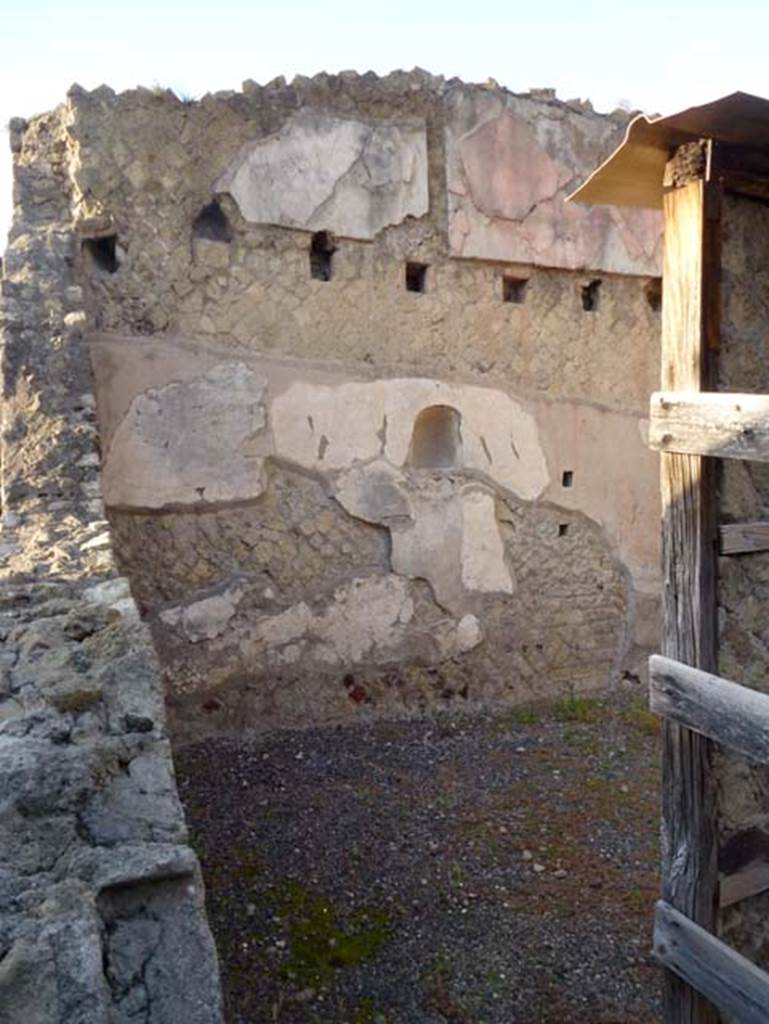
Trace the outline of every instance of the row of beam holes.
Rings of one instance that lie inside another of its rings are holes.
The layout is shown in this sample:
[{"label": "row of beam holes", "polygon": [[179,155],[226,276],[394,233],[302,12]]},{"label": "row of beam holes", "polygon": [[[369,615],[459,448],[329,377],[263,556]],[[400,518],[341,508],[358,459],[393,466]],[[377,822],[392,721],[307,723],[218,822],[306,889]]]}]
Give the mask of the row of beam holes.
[{"label": "row of beam holes", "polygon": [[[230,225],[218,202],[214,200],[201,209],[193,224],[193,239],[230,243],[232,239]],[[309,256],[311,278],[326,282],[332,279],[332,262],[336,247],[330,232],[322,231],[312,235]],[[98,270],[111,275],[120,267],[117,255],[117,234],[84,240],[83,248]],[[408,261],[405,266],[405,289],[411,292],[424,294],[427,290],[429,264]],[[515,304],[524,304],[528,285],[528,278],[502,275],[502,301]],[[601,279],[595,279],[580,287],[583,311],[596,312],[599,307]],[[656,313],[661,311],[662,291],[661,278],[651,278],[645,286],[644,293],[649,307]]]},{"label": "row of beam holes", "polygon": [[[332,259],[336,249],[329,233],[324,231],[313,234],[310,247],[310,272],[312,278],[326,282],[332,279]],[[409,261],[405,265],[404,283],[407,291],[418,293],[427,292],[429,264]],[[504,274],[501,279],[502,301],[520,305],[525,302],[529,279]],[[596,312],[599,307],[602,279],[594,279],[581,287],[581,297],[582,307],[585,312]],[[644,293],[648,304],[655,313],[661,310],[661,278],[652,278],[645,284]]]},{"label": "row of beam holes", "polygon": [[[192,229],[192,239],[228,243],[232,242],[232,232],[228,221],[217,200],[213,201],[203,207],[193,222]],[[110,275],[116,273],[120,265],[117,248],[119,239],[115,233],[111,235],[85,239],[82,244],[82,250],[99,272]]]}]

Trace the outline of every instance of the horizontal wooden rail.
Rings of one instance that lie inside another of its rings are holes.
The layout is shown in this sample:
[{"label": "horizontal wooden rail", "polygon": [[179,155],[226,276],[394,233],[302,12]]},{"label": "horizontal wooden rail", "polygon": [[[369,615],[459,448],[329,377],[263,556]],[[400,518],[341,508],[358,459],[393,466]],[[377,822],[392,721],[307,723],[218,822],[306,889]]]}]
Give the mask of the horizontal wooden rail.
[{"label": "horizontal wooden rail", "polygon": [[727,746],[755,761],[769,762],[769,696],[727,680],[655,654],[649,660],[650,680],[650,706],[653,711]]},{"label": "horizontal wooden rail", "polygon": [[753,394],[740,394],[709,392],[657,392],[651,396],[649,442],[652,448],[660,451],[714,457],[769,461],[769,396]]},{"label": "horizontal wooden rail", "polygon": [[656,906],[654,938],[654,954],[656,959],[701,993],[716,1006],[741,1024],[765,1024],[769,1019],[769,975],[715,937],[691,921],[664,901],[659,901]]},{"label": "horizontal wooden rail", "polygon": [[764,892],[769,888],[769,863],[757,862],[747,866],[739,872],[721,877],[719,881],[719,907],[724,908]]},{"label": "horizontal wooden rail", "polygon": [[745,523],[726,524],[719,527],[720,552],[724,555],[729,555],[759,552],[769,550],[769,522],[747,522]]}]

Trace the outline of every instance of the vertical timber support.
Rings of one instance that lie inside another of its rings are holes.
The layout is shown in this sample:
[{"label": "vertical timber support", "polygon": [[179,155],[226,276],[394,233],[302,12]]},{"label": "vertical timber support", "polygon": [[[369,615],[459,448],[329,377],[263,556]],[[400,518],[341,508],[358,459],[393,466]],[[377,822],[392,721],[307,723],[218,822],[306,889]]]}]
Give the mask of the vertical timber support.
[{"label": "vertical timber support", "polygon": [[[676,182],[664,194],[665,240],[663,281],[662,356],[662,389],[668,391],[706,391],[711,385],[717,338],[718,255],[717,186],[709,180],[711,150],[696,144],[682,147],[668,165],[665,182]],[[715,460],[698,456],[661,454],[661,482],[663,529],[663,655],[710,672],[716,672],[716,497]],[[709,932],[715,933],[717,906],[717,853],[714,785],[711,770],[711,741],[671,721],[665,721],[663,735],[662,879],[664,901]],[[663,1024],[713,1024],[719,1019],[713,1006],[669,970],[665,971],[663,999]]]}]

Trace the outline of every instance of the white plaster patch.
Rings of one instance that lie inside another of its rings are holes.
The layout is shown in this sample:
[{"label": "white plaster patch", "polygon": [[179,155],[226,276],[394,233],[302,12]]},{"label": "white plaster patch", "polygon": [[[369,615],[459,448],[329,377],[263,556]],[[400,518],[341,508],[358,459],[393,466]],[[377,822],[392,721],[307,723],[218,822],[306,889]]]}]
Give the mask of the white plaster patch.
[{"label": "white plaster patch", "polygon": [[406,465],[416,414],[432,405],[449,405],[461,414],[462,465],[458,467],[479,470],[526,501],[538,498],[549,482],[548,471],[535,420],[517,401],[498,389],[453,385],[432,378],[389,378],[370,382],[349,382],[333,385],[296,381],[271,403],[271,420],[277,454],[314,470],[346,469],[356,462],[366,462],[382,456],[394,466]]},{"label": "white plaster patch", "polygon": [[250,499],[262,492],[262,467],[261,448],[257,436],[267,423],[264,406],[265,381],[240,362],[220,363],[205,375],[184,383],[172,383],[137,394],[114,434],[105,463],[103,486],[107,505],[152,508],[176,504]]},{"label": "white plaster patch", "polygon": [[437,600],[445,608],[453,610],[461,608],[465,595],[461,579],[460,556],[462,540],[462,524],[461,511],[454,485],[449,479],[438,479],[424,482],[412,495],[415,522],[408,528],[391,530],[392,545],[391,560],[393,570],[405,576],[426,579],[430,584]]},{"label": "white plaster patch", "polygon": [[414,610],[407,581],[394,575],[359,578],[337,589],[325,610],[315,613],[304,601],[292,606],[280,614],[262,619],[256,626],[253,635],[257,648],[268,653],[269,659],[282,663],[294,663],[302,655],[329,664],[347,664],[382,656],[390,656],[404,640],[405,630],[413,618]]},{"label": "white plaster patch", "polygon": [[513,583],[504,556],[504,545],[497,523],[494,497],[490,492],[474,489],[464,491],[460,497],[462,518],[461,576],[463,585],[470,591],[513,593]]},{"label": "white plaster patch", "polygon": [[369,124],[356,120],[335,117],[309,109],[299,110],[277,133],[247,145],[215,184],[216,192],[230,192],[247,221],[310,230],[330,230],[345,237],[371,239],[386,226],[401,223],[407,216],[420,217],[428,211],[427,151],[425,121],[420,119]]},{"label": "white plaster patch", "polygon": [[186,606],[168,609],[160,613],[161,620],[169,626],[180,627],[186,638],[193,643],[214,639],[223,633],[236,613],[238,605],[244,593],[240,588],[231,588],[223,593],[206,598]]}]

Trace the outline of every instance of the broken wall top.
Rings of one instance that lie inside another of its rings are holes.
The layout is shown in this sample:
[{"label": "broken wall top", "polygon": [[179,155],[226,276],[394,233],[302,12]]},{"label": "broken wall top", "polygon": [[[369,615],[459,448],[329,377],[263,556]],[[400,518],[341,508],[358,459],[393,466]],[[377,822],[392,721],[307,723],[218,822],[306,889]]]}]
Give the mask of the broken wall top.
[{"label": "broken wall top", "polygon": [[446,238],[449,256],[640,275],[659,274],[661,226],[657,212],[578,208],[565,203],[566,194],[616,145],[628,118],[622,111],[609,116],[597,114],[586,104],[560,102],[547,91],[517,96],[497,86],[466,85],[417,71],[381,77],[348,73],[276,81],[263,87],[246,82],[242,93],[215,93],[194,102],[179,101],[172,93],[143,89],[116,95],[105,86],[90,93],[74,86],[68,97],[69,130],[80,151],[73,173],[78,195],[76,215],[82,233],[130,232],[130,221],[161,202],[175,203],[188,221],[215,195],[227,193],[233,199],[244,221],[366,240],[398,224],[426,220]]}]

